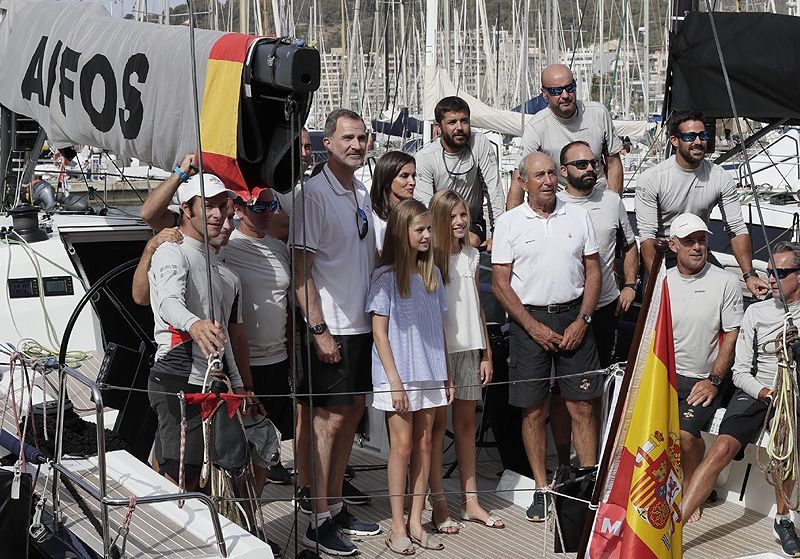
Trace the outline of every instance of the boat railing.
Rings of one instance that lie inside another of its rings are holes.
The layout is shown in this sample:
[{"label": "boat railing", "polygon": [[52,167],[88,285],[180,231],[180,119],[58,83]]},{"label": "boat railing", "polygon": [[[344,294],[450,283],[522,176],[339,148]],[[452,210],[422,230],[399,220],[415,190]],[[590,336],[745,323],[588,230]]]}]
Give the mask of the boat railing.
[{"label": "boat railing", "polygon": [[[762,166],[763,161],[759,160],[758,167],[752,170],[753,176],[771,169],[777,170],[786,183],[787,187],[791,188],[792,186],[780,171],[779,166],[794,166],[792,179],[800,181],[800,142],[794,134],[782,134],[764,146],[759,142],[748,148],[748,156],[751,160],[763,154],[768,158],[769,163]],[[776,155],[771,155],[768,151],[779,143],[785,143],[792,142],[794,146],[794,152],[789,151]],[[747,168],[743,165],[739,165],[737,169],[737,173],[740,184],[747,184],[744,180],[747,174]]]},{"label": "boat railing", "polygon": [[[60,498],[59,498],[61,474],[73,484],[87,492],[100,506],[104,557],[109,557],[111,544],[109,529],[109,507],[129,506],[129,499],[112,498],[108,496],[106,467],[104,414],[102,394],[97,384],[76,369],[63,365],[59,371],[58,403],[53,480],[52,490],[53,516],[55,524],[61,524]],[[68,468],[62,461],[64,417],[67,381],[69,377],[84,385],[91,391],[95,409],[97,437],[97,459],[99,487],[96,487]],[[136,496],[137,505],[196,499],[208,508],[215,534],[218,549],[221,556],[225,559],[228,555],[219,519],[212,499],[207,495],[197,492],[171,493],[159,495]]]}]

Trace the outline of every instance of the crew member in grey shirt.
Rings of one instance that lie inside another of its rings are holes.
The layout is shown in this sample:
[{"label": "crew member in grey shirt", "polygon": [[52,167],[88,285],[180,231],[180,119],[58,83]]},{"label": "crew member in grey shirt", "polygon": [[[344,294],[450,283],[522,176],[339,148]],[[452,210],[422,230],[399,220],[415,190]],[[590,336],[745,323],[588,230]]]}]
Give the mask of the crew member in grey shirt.
[{"label": "crew member in grey shirt", "polygon": [[[721,404],[723,382],[734,360],[734,350],[743,312],[743,299],[738,279],[731,273],[708,263],[708,236],[710,232],[703,220],[694,214],[684,213],[674,219],[670,231],[670,248],[677,258],[677,267],[669,269],[666,276],[672,313],[672,323],[680,424],[681,458],[685,484],[689,483],[694,472],[704,455],[705,447],[701,434]],[[700,520],[699,508],[693,520]]]},{"label": "crew member in grey shirt", "polygon": [[[500,179],[497,154],[493,145],[483,134],[471,131],[469,105],[459,97],[452,96],[441,99],[434,108],[435,119],[441,133],[440,137],[424,147],[415,155],[417,176],[414,197],[427,205],[438,190],[452,189],[466,200],[471,216],[469,243],[477,248],[486,240],[487,250],[491,250],[491,233],[498,218],[505,210],[505,198]],[[489,197],[488,216],[483,214],[484,188]]]},{"label": "crew member in grey shirt", "polygon": [[672,117],[669,124],[670,141],[676,153],[661,163],[643,172],[637,180],[635,203],[636,218],[641,244],[641,253],[645,267],[649,270],[654,260],[656,239],[665,237],[672,221],[677,215],[687,212],[699,215],[707,225],[713,206],[719,206],[726,230],[731,239],[731,247],[749,290],[757,297],[763,297],[769,290],[767,284],[759,278],[753,267],[749,233],[742,217],[741,206],[733,178],[720,167],[704,159],[708,138],[702,113],[694,112],[679,112]]},{"label": "crew member in grey shirt", "polygon": [[[520,162],[527,154],[537,151],[545,152],[556,162],[564,145],[577,140],[582,140],[588,143],[593,153],[602,158],[607,169],[597,168],[598,185],[622,195],[623,183],[623,170],[620,153],[623,143],[617,135],[607,109],[601,103],[578,100],[576,82],[570,68],[561,64],[553,64],[544,69],[541,76],[541,92],[549,107],[536,113],[524,129],[521,144]],[[507,209],[520,205],[524,198],[524,191],[518,186],[516,170],[507,197]],[[566,187],[566,179],[562,175],[559,179],[561,189]]]},{"label": "crew member in grey shirt", "polygon": [[[733,381],[736,388],[719,428],[719,435],[685,488],[681,507],[683,520],[689,519],[710,493],[719,475],[744,448],[747,444],[756,441],[772,403],[773,391],[778,365],[773,343],[783,329],[787,318],[791,317],[796,325],[800,322],[800,244],[782,241],[773,246],[774,266],[767,269],[773,298],[752,304],[745,311],[736,345],[735,359],[733,367]],[[790,557],[800,557],[800,541],[790,516],[789,506],[780,495],[779,480],[773,480],[776,487],[776,514],[772,532],[780,542],[783,552]],[[791,494],[794,481],[784,482],[784,489],[787,495]],[[782,290],[782,295],[789,311],[787,317],[781,298],[778,281]]]},{"label": "crew member in grey shirt", "polygon": [[[161,472],[177,482],[179,475],[181,436],[181,412],[177,398],[167,394],[201,392],[210,356],[218,353],[235,393],[244,394],[243,383],[233,356],[227,331],[225,295],[229,288],[222,276],[214,252],[207,253],[204,244],[204,229],[210,240],[218,236],[228,213],[228,200],[234,196],[216,176],[205,174],[204,179],[206,198],[206,223],[202,218],[199,174],[177,189],[183,215],[179,229],[184,241],[179,244],[169,242],[161,244],[153,255],[149,272],[150,296],[155,325],[154,333],[157,350],[149,378],[150,402],[158,417],[159,468]],[[203,459],[203,439],[199,408],[190,405],[187,409],[187,423],[185,448],[186,488],[192,490],[197,487]],[[208,255],[212,281],[209,287],[206,265]]]}]

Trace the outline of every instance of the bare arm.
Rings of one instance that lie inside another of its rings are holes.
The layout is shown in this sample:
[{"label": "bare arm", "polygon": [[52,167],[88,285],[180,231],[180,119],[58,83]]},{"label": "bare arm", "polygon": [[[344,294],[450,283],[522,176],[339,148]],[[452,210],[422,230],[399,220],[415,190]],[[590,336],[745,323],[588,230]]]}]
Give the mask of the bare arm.
[{"label": "bare arm", "polygon": [[[727,376],[728,371],[733,364],[736,342],[739,332],[738,328],[728,332],[724,332],[720,343],[717,357],[712,365],[711,374],[723,379]],[[696,405],[700,404],[705,407],[709,405],[716,397],[719,391],[707,378],[695,384],[687,398],[687,402],[691,405]]]},{"label": "bare arm", "polygon": [[[480,364],[480,371],[481,381],[483,385],[490,384],[493,376],[493,369],[492,352],[490,340],[486,323],[485,313],[482,305],[479,305],[479,311],[482,329],[486,347],[482,352],[482,356]],[[475,274],[476,291],[479,295],[480,291],[479,265],[478,264]]]},{"label": "bare arm", "polygon": [[[319,301],[319,295],[312,275],[312,271],[315,253],[301,249],[293,249],[293,261],[295,276],[295,294],[297,303],[309,326],[317,325],[325,321]],[[328,329],[324,333],[312,336],[318,358],[324,363],[336,363],[341,360],[338,345]]]},{"label": "bare arm", "polygon": [[395,411],[402,414],[407,412],[409,408],[409,401],[399,374],[397,370],[391,347],[389,342],[388,331],[389,317],[372,313],[372,323],[374,344],[380,360],[387,377],[387,381],[392,390],[392,400]]},{"label": "bare arm", "polygon": [[512,320],[525,330],[531,337],[545,349],[549,351],[557,351],[559,342],[561,344],[562,337],[543,324],[535,320],[527,311],[516,293],[510,286],[511,264],[493,264],[493,290],[495,295]]},{"label": "bare arm", "polygon": [[[636,284],[639,268],[639,252],[636,243],[634,242],[624,248],[623,261],[623,265],[624,285]],[[620,293],[620,297],[616,311],[617,315],[623,314],[628,311],[636,295],[636,290],[631,287],[623,287]]]},{"label": "bare arm", "polygon": [[[584,291],[579,314],[582,315],[591,315],[595,311],[599,297],[602,283],[602,275],[600,262],[598,253],[588,255],[584,256],[585,278]],[[568,350],[573,350],[577,348],[582,341],[588,326],[587,322],[580,316],[565,329],[563,335],[563,339],[559,345],[560,349]]]},{"label": "bare arm", "polygon": [[524,198],[525,192],[520,183],[519,178],[519,172],[515,169],[512,174],[512,180],[506,198],[506,210],[509,210],[520,205],[524,202]]},{"label": "bare arm", "polygon": [[619,153],[606,156],[608,188],[622,196],[623,191],[623,185],[624,175],[622,161]]},{"label": "bare arm", "polygon": [[153,255],[158,247],[165,242],[171,242],[179,244],[182,242],[183,236],[177,228],[167,228],[160,232],[148,241],[135,271],[132,286],[132,299],[139,305],[146,306],[150,304],[150,287],[148,275]]},{"label": "bare arm", "polygon": [[[155,231],[174,226],[175,222],[174,214],[167,209],[182,181],[176,173],[172,173],[169,177],[150,192],[141,209],[140,216]],[[195,157],[191,154],[187,154],[183,159],[180,166],[184,173],[190,176],[196,174],[196,169],[192,164]]]},{"label": "bare arm", "polygon": [[[731,238],[731,248],[738,264],[743,273],[753,271],[752,256],[750,238],[749,234],[740,234]],[[758,277],[749,277],[746,281],[746,285],[753,295],[760,298],[765,296],[769,291],[769,287],[765,281]]]},{"label": "bare arm", "polygon": [[641,255],[641,259],[648,274],[652,272],[651,269],[655,258],[656,250],[655,239],[645,239],[640,242]]}]

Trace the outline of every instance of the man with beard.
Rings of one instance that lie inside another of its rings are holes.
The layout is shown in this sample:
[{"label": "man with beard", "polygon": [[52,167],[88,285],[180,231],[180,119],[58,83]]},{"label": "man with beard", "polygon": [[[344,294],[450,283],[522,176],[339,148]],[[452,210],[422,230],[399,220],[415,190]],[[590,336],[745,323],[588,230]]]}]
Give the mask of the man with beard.
[{"label": "man with beard", "polygon": [[[753,295],[761,298],[770,290],[764,280],[759,278],[753,267],[750,237],[742,216],[741,205],[733,178],[719,166],[704,159],[708,138],[703,113],[683,111],[675,113],[669,123],[670,141],[676,153],[659,164],[644,171],[637,180],[635,207],[638,228],[641,241],[641,254],[645,266],[648,271],[654,259],[656,239],[665,237],[674,218],[683,213],[692,213],[698,216],[707,224],[714,205],[719,207],[730,241],[732,252],[743,274],[743,279]],[[667,261],[668,268],[675,265],[675,260],[671,257]]]},{"label": "man with beard", "polygon": [[[477,247],[486,242],[487,249],[491,250],[491,233],[495,222],[505,209],[504,194],[500,179],[496,147],[481,133],[471,131],[469,105],[460,97],[452,96],[441,99],[435,107],[434,114],[441,136],[415,154],[417,175],[414,197],[427,205],[438,190],[452,189],[466,200],[471,217],[469,241],[472,246]],[[485,195],[489,197],[488,233],[483,211]]]},{"label": "man with beard", "polygon": [[293,215],[290,242],[293,253],[295,295],[307,327],[301,329],[303,365],[298,390],[300,394],[314,394],[308,399],[312,410],[313,447],[311,496],[314,513],[303,538],[305,544],[335,555],[354,555],[359,549],[344,534],[360,536],[377,534],[381,529],[373,522],[359,520],[347,510],[342,500],[342,484],[356,429],[365,409],[365,392],[371,391],[371,361],[372,339],[370,318],[365,309],[375,251],[370,197],[364,185],[354,178],[355,171],[362,165],[366,149],[366,128],[358,113],[338,108],[327,117],[324,130],[324,142],[328,155],[328,161],[321,173],[305,182],[304,208],[297,208]]},{"label": "man with beard", "polygon": [[[622,195],[623,181],[623,170],[620,154],[622,142],[614,130],[613,123],[607,110],[601,103],[578,100],[576,82],[570,68],[561,64],[553,64],[544,69],[541,76],[541,92],[549,107],[536,113],[525,128],[521,143],[522,148],[520,160],[529,153],[536,151],[544,152],[556,161],[563,146],[571,141],[582,140],[589,144],[591,151],[604,159],[607,171],[601,167],[595,170],[598,176],[598,185],[603,188],[607,187]],[[507,209],[520,205],[524,198],[524,191],[513,178],[507,200]],[[559,181],[562,188],[567,185],[563,176]]]},{"label": "man with beard", "polygon": [[[571,419],[575,445],[581,466],[593,466],[597,461],[598,427],[595,400],[601,396],[603,389],[600,375],[583,374],[599,367],[591,324],[601,288],[602,278],[598,247],[588,212],[576,204],[567,204],[556,197],[557,177],[554,162],[545,153],[533,152],[523,159],[518,180],[528,192],[527,202],[507,212],[498,222],[492,256],[494,293],[509,315],[509,379],[518,383],[509,392],[509,404],[523,409],[522,437],[538,490],[547,486],[545,422],[548,416],[551,369],[555,368],[555,376]],[[551,495],[537,490],[526,514],[529,521],[544,522],[548,515]]]},{"label": "man with beard", "polygon": [[[704,455],[705,447],[701,434],[721,404],[723,382],[734,359],[734,350],[743,314],[743,299],[738,279],[732,274],[707,262],[708,248],[707,237],[710,233],[704,222],[695,214],[685,213],[674,218],[670,230],[670,250],[676,254],[677,267],[668,270],[666,275],[672,312],[672,323],[680,425],[681,459],[684,477],[684,487],[689,486],[693,474]],[[700,518],[699,508],[691,522]]]}]

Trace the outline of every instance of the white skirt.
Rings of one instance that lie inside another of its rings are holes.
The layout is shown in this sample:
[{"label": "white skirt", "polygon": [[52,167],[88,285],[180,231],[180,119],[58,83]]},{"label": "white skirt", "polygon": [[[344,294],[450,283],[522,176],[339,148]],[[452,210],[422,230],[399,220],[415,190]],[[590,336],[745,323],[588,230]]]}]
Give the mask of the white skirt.
[{"label": "white skirt", "polygon": [[[444,381],[423,381],[421,382],[410,382],[403,385],[408,397],[410,411],[415,411],[443,406],[447,405],[447,398],[444,386]],[[377,409],[390,412],[394,411],[392,399],[391,385],[387,384],[383,384],[379,386],[373,386],[373,399],[372,406]]]}]

